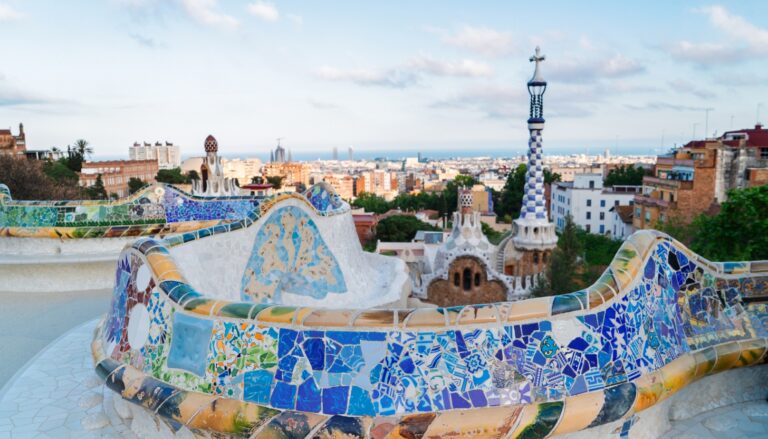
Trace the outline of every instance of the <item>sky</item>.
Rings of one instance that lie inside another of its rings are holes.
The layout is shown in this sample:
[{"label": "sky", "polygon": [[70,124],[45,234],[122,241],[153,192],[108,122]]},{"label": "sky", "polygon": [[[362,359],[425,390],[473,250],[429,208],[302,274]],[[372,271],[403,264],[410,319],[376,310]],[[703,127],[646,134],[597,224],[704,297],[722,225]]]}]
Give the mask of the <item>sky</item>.
[{"label": "sky", "polygon": [[716,3],[689,1],[600,2],[432,1],[84,0],[0,0],[0,37],[3,60],[0,64],[0,127],[26,125],[28,149],[62,148],[80,138],[88,139],[99,157],[125,157],[134,141],[171,141],[181,146],[184,156],[202,153],[204,137],[213,133],[223,154],[266,157],[279,136],[296,157],[314,154],[330,156],[333,146],[343,152],[420,151],[427,155],[456,151],[463,154],[508,150],[510,156],[526,152],[528,97],[525,85],[534,70],[528,59],[538,44],[546,57],[541,70],[549,85],[543,102],[547,124],[543,134],[545,152],[572,152],[657,153],[696,137],[754,125],[757,118],[768,121],[768,8],[763,0]]}]

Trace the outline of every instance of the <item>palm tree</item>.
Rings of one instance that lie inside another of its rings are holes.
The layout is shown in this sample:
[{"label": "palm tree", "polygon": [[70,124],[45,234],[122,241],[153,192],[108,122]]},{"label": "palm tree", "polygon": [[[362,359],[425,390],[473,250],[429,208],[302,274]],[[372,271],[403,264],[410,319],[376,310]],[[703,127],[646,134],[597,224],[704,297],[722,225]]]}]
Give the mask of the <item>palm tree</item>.
[{"label": "palm tree", "polygon": [[89,156],[93,153],[93,149],[90,145],[89,142],[84,139],[79,139],[74,142],[75,149],[77,153],[82,159],[86,159],[86,155]]}]

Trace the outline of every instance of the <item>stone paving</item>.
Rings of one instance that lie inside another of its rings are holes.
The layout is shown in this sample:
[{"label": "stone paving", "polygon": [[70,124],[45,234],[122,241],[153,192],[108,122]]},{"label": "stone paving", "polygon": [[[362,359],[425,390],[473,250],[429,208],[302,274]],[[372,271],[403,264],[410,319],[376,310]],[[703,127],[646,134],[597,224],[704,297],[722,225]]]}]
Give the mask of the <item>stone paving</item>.
[{"label": "stone paving", "polygon": [[57,338],[71,329],[87,321],[104,314],[108,308],[111,298],[111,290],[86,291],[46,293],[0,293],[1,304],[0,309],[0,370],[0,389],[20,369],[32,358]]},{"label": "stone paving", "polygon": [[11,438],[67,438],[134,437],[124,425],[112,425],[109,417],[104,413],[102,383],[94,373],[89,347],[97,320],[93,320],[70,331],[40,352],[28,367],[15,377],[0,393],[0,439]]},{"label": "stone paving", "polygon": [[[115,407],[111,400],[115,395],[103,386],[94,373],[89,348],[93,330],[98,320],[92,320],[70,331],[40,352],[27,368],[16,375],[15,379],[0,391],[0,439],[39,438],[135,438],[127,422],[115,413]],[[705,412],[692,418],[671,423],[672,429],[665,434],[662,439],[711,439],[768,438],[768,403],[762,400],[736,404]],[[611,439],[618,438],[620,434],[612,434]],[[150,432],[147,437],[155,436]]]},{"label": "stone paving", "polygon": [[672,429],[665,434],[662,439],[715,439],[768,438],[768,404],[763,400],[736,404],[705,412],[692,418],[672,423]]}]

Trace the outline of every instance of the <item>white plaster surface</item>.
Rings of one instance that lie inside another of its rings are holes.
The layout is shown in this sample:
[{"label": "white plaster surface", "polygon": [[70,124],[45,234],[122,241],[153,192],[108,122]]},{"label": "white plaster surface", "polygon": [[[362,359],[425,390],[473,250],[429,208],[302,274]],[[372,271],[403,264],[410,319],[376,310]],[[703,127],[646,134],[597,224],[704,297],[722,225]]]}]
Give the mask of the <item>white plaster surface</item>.
[{"label": "white plaster surface", "polygon": [[108,238],[68,239],[0,237],[0,283],[0,292],[56,292],[111,288],[114,281],[116,261],[122,249],[136,238]]}]

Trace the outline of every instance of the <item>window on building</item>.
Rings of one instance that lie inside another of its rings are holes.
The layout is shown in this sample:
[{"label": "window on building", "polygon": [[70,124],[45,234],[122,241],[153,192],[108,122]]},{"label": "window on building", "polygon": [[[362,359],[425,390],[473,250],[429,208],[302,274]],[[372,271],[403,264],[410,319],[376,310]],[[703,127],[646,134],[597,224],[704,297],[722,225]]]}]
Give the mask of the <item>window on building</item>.
[{"label": "window on building", "polygon": [[594,189],[595,188],[595,184],[594,180],[590,180],[589,183],[589,187],[590,189]]},{"label": "window on building", "polygon": [[589,220],[591,219],[591,212],[586,212],[586,219]]},{"label": "window on building", "polygon": [[614,202],[614,206],[619,206],[619,202],[620,204],[619,200],[615,200]]},{"label": "window on building", "polygon": [[480,284],[481,277],[479,272],[474,274],[474,284],[476,287],[481,285]]},{"label": "window on building", "polygon": [[768,148],[762,148],[760,151],[760,158],[763,159],[768,159]]},{"label": "window on building", "polygon": [[463,289],[466,291],[470,290],[472,286],[472,274],[470,269],[466,267],[463,271],[462,282],[463,280]]},{"label": "window on building", "polygon": [[642,214],[642,209],[640,207],[636,207],[635,210],[635,217],[640,218]]},{"label": "window on building", "polygon": [[453,282],[454,282],[454,286],[458,287],[460,283],[460,276],[458,272],[454,273],[454,277]]},{"label": "window on building", "polygon": [[591,225],[587,224],[586,227],[586,232],[590,233],[591,231]]},{"label": "window on building", "polygon": [[605,226],[602,224],[600,224],[599,228],[599,232],[600,234],[604,234],[605,232]]},{"label": "window on building", "polygon": [[651,213],[650,211],[646,211],[645,214],[645,220],[646,222],[650,222],[651,220]]},{"label": "window on building", "polygon": [[533,262],[534,264],[538,264],[539,260],[539,256],[538,253],[534,252],[533,255]]},{"label": "window on building", "polygon": [[605,207],[606,205],[606,200],[600,200],[600,207]]},{"label": "window on building", "polygon": [[600,212],[599,214],[599,218],[600,220],[604,220],[605,218],[605,214],[604,212]]},{"label": "window on building", "polygon": [[586,201],[586,205],[587,207],[591,207],[592,205],[592,201],[591,199],[587,199]]}]

